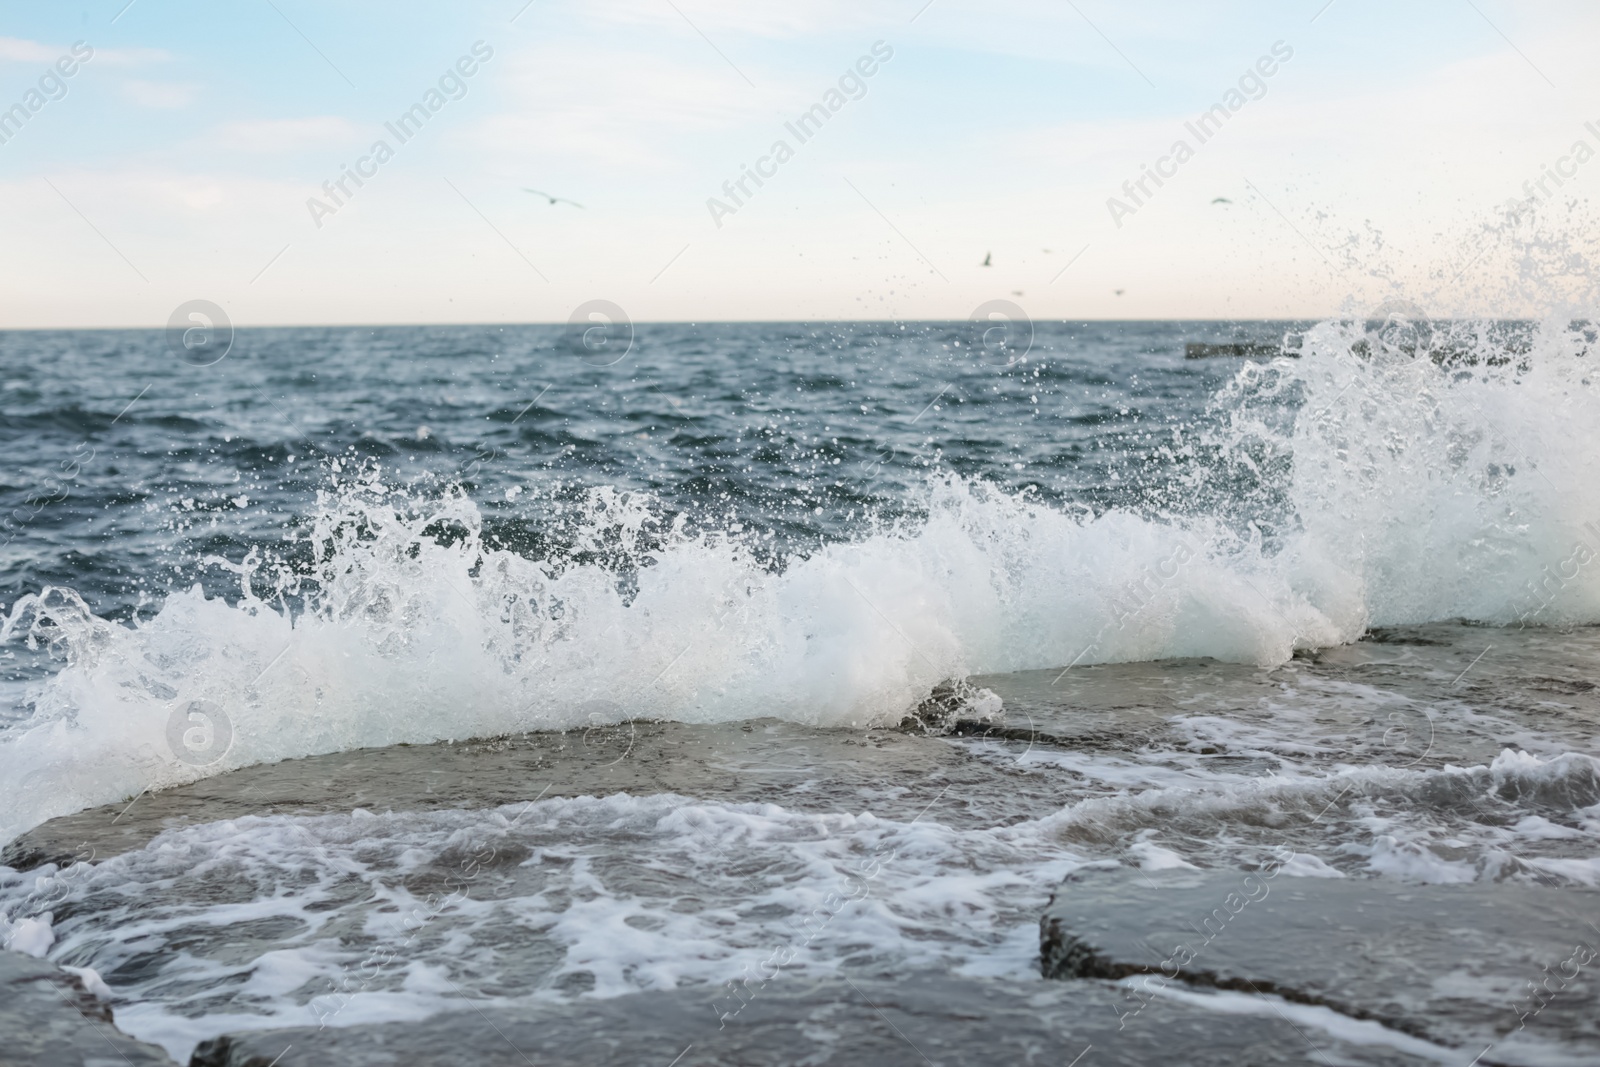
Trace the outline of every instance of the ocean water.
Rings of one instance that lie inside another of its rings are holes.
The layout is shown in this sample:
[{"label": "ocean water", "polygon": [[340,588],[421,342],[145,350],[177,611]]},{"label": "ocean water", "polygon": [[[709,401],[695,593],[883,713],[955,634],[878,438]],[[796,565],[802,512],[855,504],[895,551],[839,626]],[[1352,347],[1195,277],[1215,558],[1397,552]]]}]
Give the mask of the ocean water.
[{"label": "ocean water", "polygon": [[[710,1021],[724,985],[799,938],[783,969],[809,976],[934,972],[1037,981],[1037,910],[1065,873],[1085,864],[1230,866],[1292,839],[1295,876],[1600,885],[1600,390],[1596,327],[1563,317],[1544,322],[1040,323],[1000,340],[963,323],[641,325],[587,346],[555,326],[240,330],[221,360],[194,366],[154,331],[0,332],[0,419],[6,547],[0,553],[0,843],[59,824],[96,839],[96,862],[0,866],[0,936],[105,979],[122,1028],[184,1057],[203,1039],[239,1029],[373,1022],[506,1003],[704,986]],[[1281,357],[1185,359],[1188,342],[1282,344]],[[423,905],[460,856],[479,856],[469,888]],[[822,907],[830,921],[806,935],[791,920]]]}]

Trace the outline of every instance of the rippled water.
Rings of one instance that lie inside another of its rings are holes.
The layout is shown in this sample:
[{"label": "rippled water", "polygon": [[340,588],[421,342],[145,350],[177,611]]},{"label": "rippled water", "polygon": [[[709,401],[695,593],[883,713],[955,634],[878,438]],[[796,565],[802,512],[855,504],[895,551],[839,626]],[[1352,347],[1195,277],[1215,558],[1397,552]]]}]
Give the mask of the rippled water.
[{"label": "rippled water", "polygon": [[[139,600],[196,575],[199,557],[277,541],[285,524],[305,517],[328,480],[327,457],[355,455],[381,462],[393,484],[460,482],[497,536],[530,549],[571,544],[549,525],[548,497],[571,499],[592,485],[650,492],[666,510],[717,528],[733,513],[785,553],[856,535],[872,523],[914,511],[927,471],[947,470],[1059,504],[1177,506],[1172,483],[1184,460],[1169,448],[1174,430],[1195,429],[1212,394],[1236,369],[1230,360],[1184,361],[1184,340],[1237,334],[1278,341],[1293,325],[1039,325],[1027,355],[1008,367],[962,324],[640,326],[625,358],[599,367],[566,345],[566,331],[550,327],[241,330],[221,362],[200,368],[176,360],[160,331],[0,332],[5,445],[11,458],[3,502],[14,517],[3,582],[13,598],[47,583],[68,584],[125,618]],[[506,496],[538,489],[537,504]]]}]

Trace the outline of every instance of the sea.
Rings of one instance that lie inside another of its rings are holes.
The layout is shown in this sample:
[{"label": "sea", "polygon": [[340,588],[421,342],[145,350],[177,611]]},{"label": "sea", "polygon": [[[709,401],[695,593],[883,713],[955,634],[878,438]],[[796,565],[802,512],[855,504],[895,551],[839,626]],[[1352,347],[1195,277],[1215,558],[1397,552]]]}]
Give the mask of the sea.
[{"label": "sea", "polygon": [[1390,317],[1297,322],[930,322],[636,324],[578,332],[559,326],[240,328],[224,338],[139,330],[0,331],[0,845],[0,942],[94,974],[123,1030],[184,1061],[203,1041],[240,1030],[365,1025],[522,1004],[578,1003],[664,990],[702,991],[708,1042],[764,980],[940,974],[1039,985],[1039,912],[1063,877],[1085,867],[1232,869],[1287,841],[1292,877],[1596,887],[1600,870],[1600,328],[1585,320],[1425,320]]}]

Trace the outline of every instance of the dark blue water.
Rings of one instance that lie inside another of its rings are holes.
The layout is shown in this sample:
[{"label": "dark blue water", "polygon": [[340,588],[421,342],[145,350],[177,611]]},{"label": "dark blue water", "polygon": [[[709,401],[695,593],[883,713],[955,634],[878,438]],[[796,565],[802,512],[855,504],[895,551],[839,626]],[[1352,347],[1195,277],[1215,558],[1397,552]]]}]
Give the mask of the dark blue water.
[{"label": "dark blue water", "polygon": [[479,505],[491,542],[538,554],[570,547],[570,535],[551,506],[598,485],[650,492],[666,511],[703,527],[761,530],[760,546],[774,562],[916,510],[916,489],[931,471],[950,471],[1061,505],[1191,511],[1212,480],[1212,456],[1200,438],[1210,397],[1239,368],[1237,359],[1185,360],[1185,341],[1227,339],[1281,340],[1295,323],[1038,323],[1029,350],[987,349],[968,323],[639,325],[623,358],[604,367],[559,327],[409,327],[240,330],[220,362],[194,367],[176,357],[160,331],[0,332],[0,446],[8,457],[0,481],[6,545],[0,553],[0,602],[56,584],[76,589],[104,618],[123,619],[175,586],[229,584],[201,562],[210,555],[239,560],[253,546],[275,545],[306,516],[334,461],[375,460],[389,479],[439,488],[459,483]]}]

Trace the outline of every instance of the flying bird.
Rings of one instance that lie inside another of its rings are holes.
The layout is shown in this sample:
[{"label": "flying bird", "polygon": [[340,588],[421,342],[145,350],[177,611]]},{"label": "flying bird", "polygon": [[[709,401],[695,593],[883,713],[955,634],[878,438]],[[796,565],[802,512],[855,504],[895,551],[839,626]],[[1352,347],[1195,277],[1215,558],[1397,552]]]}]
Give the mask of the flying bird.
[{"label": "flying bird", "polygon": [[1229,199],[1224,197],[1217,197],[1210,203],[1215,204],[1221,203],[1224,204],[1230,204],[1233,202]]},{"label": "flying bird", "polygon": [[1116,296],[1120,296],[1124,294],[1125,290],[1123,289],[1115,289],[1114,292]]},{"label": "flying bird", "polygon": [[981,265],[982,266],[987,267],[991,266],[991,253],[986,253],[985,259]]},{"label": "flying bird", "polygon": [[584,206],[568,199],[552,196],[549,194],[536,189],[524,188],[523,191],[525,191],[546,198],[552,206],[558,203],[566,203],[578,208],[582,209]]}]

